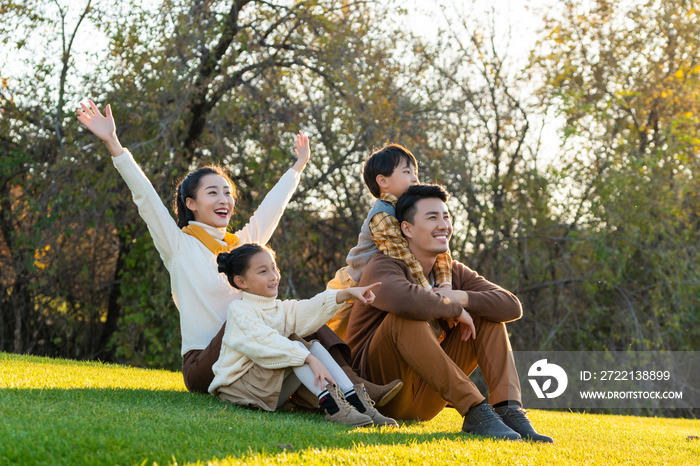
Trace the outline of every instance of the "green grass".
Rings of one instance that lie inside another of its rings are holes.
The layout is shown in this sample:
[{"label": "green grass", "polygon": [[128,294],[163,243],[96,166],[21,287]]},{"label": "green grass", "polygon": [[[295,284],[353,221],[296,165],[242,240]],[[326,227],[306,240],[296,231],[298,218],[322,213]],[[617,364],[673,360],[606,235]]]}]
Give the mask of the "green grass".
[{"label": "green grass", "polygon": [[[530,410],[529,415],[537,429],[554,437],[555,445],[487,440],[460,434],[461,418],[454,410],[446,409],[433,421],[404,423],[399,429],[349,429],[325,422],[320,415],[291,412],[268,413],[249,410],[222,403],[210,396],[186,393],[180,373],[132,368],[116,365],[12,355],[0,352],[0,465],[28,464],[145,465],[185,464],[224,465],[241,464],[454,464],[458,463],[543,465],[614,464],[700,464],[700,440],[688,440],[688,435],[700,435],[700,420],[581,414]],[[277,444],[291,444],[294,450],[281,450]]]}]

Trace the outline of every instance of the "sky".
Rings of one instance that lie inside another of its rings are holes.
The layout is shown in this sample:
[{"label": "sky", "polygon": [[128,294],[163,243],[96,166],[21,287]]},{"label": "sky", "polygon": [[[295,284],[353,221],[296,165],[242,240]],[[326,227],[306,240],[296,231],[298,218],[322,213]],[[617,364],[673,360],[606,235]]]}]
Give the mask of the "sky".
[{"label": "sky", "polygon": [[[407,23],[413,32],[431,41],[436,40],[439,28],[447,25],[443,7],[449,16],[457,13],[478,20],[486,20],[492,10],[495,14],[495,23],[498,36],[504,39],[500,45],[508,47],[509,55],[519,63],[525,61],[529,52],[536,40],[536,31],[541,25],[541,10],[552,2],[547,0],[409,0],[404,0],[396,3],[407,10]],[[512,40],[508,43],[504,40],[508,37],[509,28]]]},{"label": "sky", "polygon": [[[513,71],[527,65],[529,54],[537,41],[538,33],[543,27],[542,19],[547,9],[555,7],[556,0],[400,0],[394,3],[407,10],[407,16],[402,19],[411,31],[429,41],[436,41],[441,27],[445,28],[448,23],[445,17],[460,15],[475,21],[486,22],[493,11],[495,20],[496,43],[502,55],[506,54],[505,65]],[[552,113],[546,115],[530,115],[533,138],[542,128],[538,162],[550,164],[556,161],[557,156],[560,152],[560,138],[559,131],[564,123]],[[534,85],[530,85],[525,92],[534,92]]]},{"label": "sky", "polygon": [[[406,9],[407,15],[396,18],[414,33],[431,42],[436,40],[440,29],[447,26],[445,15],[451,16],[458,14],[476,21],[487,21],[493,9],[498,40],[497,45],[502,53],[507,50],[507,65],[514,70],[523,66],[527,61],[530,50],[534,46],[544,9],[550,7],[557,0],[380,0],[392,6]],[[83,25],[74,45],[74,56],[81,64],[81,69],[94,69],[101,55],[94,50],[106,51],[106,38],[102,32],[97,30],[87,22]],[[0,77],[6,78],[21,73],[22,66],[17,59],[23,56],[31,56],[34,48],[40,48],[43,34],[34,32],[27,47],[17,54],[10,54],[7,49],[0,44]],[[549,117],[533,123],[538,124],[545,123],[541,152],[549,161],[558,150],[557,122],[555,118]],[[61,2],[67,9],[67,23],[71,24],[75,20],[82,10],[84,2],[73,0],[67,3]],[[60,41],[56,46],[56,56],[60,56]],[[105,42],[105,47],[94,47],[96,43]],[[59,10],[53,11],[46,14],[57,14]]]}]

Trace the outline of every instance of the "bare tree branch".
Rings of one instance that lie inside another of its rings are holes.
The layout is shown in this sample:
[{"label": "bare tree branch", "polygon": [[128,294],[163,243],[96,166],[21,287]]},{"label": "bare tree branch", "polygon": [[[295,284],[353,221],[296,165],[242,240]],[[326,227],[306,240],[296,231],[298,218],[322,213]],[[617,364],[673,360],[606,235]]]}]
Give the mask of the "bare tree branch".
[{"label": "bare tree branch", "polygon": [[63,108],[65,104],[65,86],[68,72],[70,65],[70,61],[72,46],[81,24],[84,19],[90,11],[91,0],[88,1],[71,35],[67,45],[66,46],[65,14],[56,0],[55,2],[59,9],[61,19],[62,55],[62,67],[59,85],[59,95],[55,120],[55,131],[59,144],[63,149],[62,121],[63,115]]}]

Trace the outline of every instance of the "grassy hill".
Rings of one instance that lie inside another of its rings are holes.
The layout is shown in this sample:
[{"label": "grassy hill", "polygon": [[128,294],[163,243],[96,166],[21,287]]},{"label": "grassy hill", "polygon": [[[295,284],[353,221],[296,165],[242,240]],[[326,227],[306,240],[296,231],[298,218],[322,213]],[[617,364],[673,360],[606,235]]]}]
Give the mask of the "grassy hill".
[{"label": "grassy hill", "polygon": [[[582,464],[700,464],[700,440],[689,440],[688,435],[700,436],[700,420],[648,418],[539,411],[530,411],[529,415],[538,430],[555,438],[555,445],[487,440],[460,434],[461,418],[454,410],[446,409],[433,421],[404,423],[399,429],[349,429],[325,422],[320,415],[291,412],[268,413],[244,409],[222,403],[213,397],[187,393],[180,373],[139,369],[116,365],[12,355],[0,352],[0,465],[31,464],[141,465],[190,464],[216,465],[251,464],[459,464],[577,465]],[[292,448],[282,449],[277,444],[291,444]]]}]

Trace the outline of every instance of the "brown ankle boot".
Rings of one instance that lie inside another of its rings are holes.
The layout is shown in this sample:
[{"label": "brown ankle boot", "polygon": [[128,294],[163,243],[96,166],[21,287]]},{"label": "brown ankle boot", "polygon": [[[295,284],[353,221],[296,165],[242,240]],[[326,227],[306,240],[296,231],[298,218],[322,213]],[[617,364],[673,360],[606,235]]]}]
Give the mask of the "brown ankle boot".
[{"label": "brown ankle boot", "polygon": [[331,422],[358,427],[373,425],[373,419],[366,414],[363,414],[358,411],[352,406],[347,401],[344,397],[342,392],[334,385],[329,383],[325,387],[338,409],[338,411],[332,414],[326,412],[325,417],[326,420]]},{"label": "brown ankle boot", "polygon": [[372,419],[374,426],[381,427],[399,427],[398,423],[392,418],[383,415],[374,407],[375,403],[368,395],[363,384],[356,384],[353,388],[364,408],[362,412],[358,407],[358,411],[368,416]]},{"label": "brown ankle boot", "polygon": [[341,366],[343,370],[354,385],[359,384],[364,384],[365,389],[370,398],[375,401],[376,406],[380,407],[385,405],[401,390],[403,383],[399,378],[385,385],[376,385],[360,377],[348,366]]},{"label": "brown ankle boot", "polygon": [[302,384],[297,391],[292,395],[290,399],[294,406],[306,411],[317,411],[319,408],[319,401],[317,395],[313,393],[307,388]]}]

